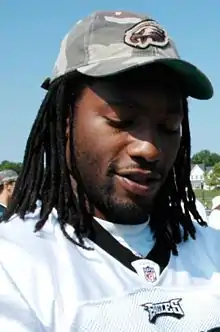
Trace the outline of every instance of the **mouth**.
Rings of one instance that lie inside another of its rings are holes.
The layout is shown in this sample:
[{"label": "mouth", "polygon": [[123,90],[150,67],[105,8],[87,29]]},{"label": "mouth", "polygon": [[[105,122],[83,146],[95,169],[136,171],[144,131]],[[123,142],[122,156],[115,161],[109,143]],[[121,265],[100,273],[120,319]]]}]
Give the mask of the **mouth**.
[{"label": "mouth", "polygon": [[153,174],[152,172],[144,171],[133,171],[131,172],[122,173],[116,174],[116,175],[121,184],[127,192],[128,191],[139,196],[146,196],[153,193],[157,189],[158,189],[159,185],[161,182],[161,176],[158,174]]}]

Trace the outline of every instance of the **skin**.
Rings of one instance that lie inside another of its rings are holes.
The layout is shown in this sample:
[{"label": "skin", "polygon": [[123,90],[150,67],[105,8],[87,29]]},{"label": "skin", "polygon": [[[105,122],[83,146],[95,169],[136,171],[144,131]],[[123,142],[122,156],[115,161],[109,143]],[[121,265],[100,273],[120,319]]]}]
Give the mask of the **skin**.
[{"label": "skin", "polygon": [[[183,91],[178,77],[167,67],[151,65],[144,69],[134,70],[125,74],[103,79],[95,79],[85,85],[77,102],[73,107],[74,117],[74,143],[76,164],[85,188],[88,199],[94,206],[96,216],[109,221],[122,224],[137,224],[143,222],[148,218],[153,202],[175,161],[180,143],[181,124],[184,116],[182,103],[183,99]],[[70,143],[68,138],[67,143],[67,161],[70,161]],[[67,121],[67,136],[69,136],[70,126]],[[136,178],[133,176],[141,176],[141,180]]]},{"label": "skin", "polygon": [[13,182],[8,182],[4,183],[3,188],[0,194],[0,202],[6,206],[8,206],[9,203],[13,193],[15,185],[15,184],[14,180]]}]

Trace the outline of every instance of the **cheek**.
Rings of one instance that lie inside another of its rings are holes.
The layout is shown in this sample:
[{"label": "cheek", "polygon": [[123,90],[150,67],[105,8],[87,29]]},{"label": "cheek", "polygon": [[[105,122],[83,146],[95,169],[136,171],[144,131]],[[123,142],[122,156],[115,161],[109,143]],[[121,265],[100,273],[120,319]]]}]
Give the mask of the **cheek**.
[{"label": "cheek", "polygon": [[180,144],[180,134],[179,136],[175,136],[169,139],[163,141],[164,160],[165,166],[168,172],[170,170],[175,162],[179,150]]},{"label": "cheek", "polygon": [[81,173],[88,174],[85,176],[96,177],[100,177],[101,174],[107,170],[109,161],[109,155],[108,151],[112,151],[109,142],[109,141],[106,137],[106,133],[104,129],[99,125],[98,121],[83,121],[82,123],[76,122],[74,133],[74,137],[75,155],[79,170]]}]

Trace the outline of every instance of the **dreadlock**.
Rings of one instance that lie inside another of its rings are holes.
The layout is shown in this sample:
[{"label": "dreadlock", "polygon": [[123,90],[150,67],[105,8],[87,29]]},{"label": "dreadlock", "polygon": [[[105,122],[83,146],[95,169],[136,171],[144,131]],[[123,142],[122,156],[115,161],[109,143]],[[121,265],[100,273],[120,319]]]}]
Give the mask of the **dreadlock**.
[{"label": "dreadlock", "polygon": [[[73,86],[74,80],[62,77],[51,85],[42,103],[28,139],[25,151],[23,166],[16,183],[12,199],[8,208],[4,216],[4,220],[8,220],[16,212],[23,220],[27,211],[31,212],[35,211],[37,199],[41,201],[40,218],[35,227],[35,231],[39,231],[45,224],[53,208],[57,210],[60,226],[65,236],[70,240],[75,243],[66,231],[65,224],[73,225],[79,241],[79,245],[83,246],[83,237],[92,232],[92,226],[90,221],[91,211],[86,208],[84,188],[75,165],[73,158],[74,153],[71,154],[71,172],[77,183],[77,192],[73,193],[70,177],[70,172],[68,168],[65,155],[66,137],[66,120],[68,115],[70,118],[70,126],[73,126],[73,116],[69,109],[78,97],[81,87],[79,83],[77,87]],[[74,152],[73,140],[70,136],[71,152]],[[73,128],[71,128],[70,135],[72,136]],[[71,92],[75,90],[74,94]]]},{"label": "dreadlock", "polygon": [[203,220],[197,210],[196,205],[196,198],[190,181],[191,163],[191,141],[189,124],[188,107],[187,99],[185,97],[183,100],[184,116],[182,124],[182,131],[180,147],[173,167],[169,173],[164,185],[161,189],[160,192],[155,201],[153,211],[151,215],[151,228],[157,241],[163,241],[172,251],[174,255],[178,255],[177,248],[177,244],[183,240],[186,241],[190,235],[194,240],[196,231],[190,215],[202,226],[208,225]]},{"label": "dreadlock", "polygon": [[[75,79],[65,76],[56,80],[50,85],[34,123],[27,142],[22,169],[17,180],[12,200],[4,216],[4,220],[8,220],[13,214],[17,214],[20,218],[24,219],[26,213],[35,211],[37,199],[41,201],[40,218],[35,227],[36,232],[41,230],[53,208],[57,210],[59,224],[63,233],[71,242],[85,248],[83,239],[93,233],[92,218],[92,206],[88,206],[88,202],[83,184],[76,166],[74,154],[73,125],[73,112],[67,112],[76,101],[82,89]],[[190,170],[191,166],[190,155],[190,136],[187,99],[184,99],[184,118],[182,124],[182,136],[179,151],[175,163],[157,197],[151,215],[150,225],[156,240],[165,243],[177,256],[177,244],[183,240],[187,240],[190,235],[195,240],[195,228],[191,219],[190,212],[200,225],[207,225],[201,218],[196,208],[195,197],[190,180]],[[75,194],[72,188],[69,169],[67,164],[65,151],[66,145],[66,121],[68,115],[70,119],[70,134],[71,174],[76,181],[77,186]],[[67,232],[65,228],[66,224],[73,225],[78,242],[74,240]]]}]

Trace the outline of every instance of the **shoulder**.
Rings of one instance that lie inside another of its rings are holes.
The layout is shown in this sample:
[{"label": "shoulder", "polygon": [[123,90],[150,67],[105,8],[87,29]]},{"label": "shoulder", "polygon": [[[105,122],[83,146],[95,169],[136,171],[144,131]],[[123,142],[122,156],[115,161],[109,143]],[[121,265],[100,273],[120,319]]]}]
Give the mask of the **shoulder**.
[{"label": "shoulder", "polygon": [[[67,240],[62,231],[59,224],[56,211],[52,211],[45,225],[41,231],[35,233],[34,231],[36,222],[40,219],[40,207],[38,207],[33,214],[28,214],[23,221],[18,216],[14,216],[9,222],[4,222],[0,224],[0,310],[0,331],[14,331],[18,332],[37,331],[45,331],[50,327],[54,326],[54,304],[56,300],[56,308],[60,313],[59,319],[65,321],[65,317],[67,310],[63,311],[63,304],[67,308],[69,304],[69,298],[71,298],[71,316],[76,306],[77,298],[77,289],[76,281],[79,277],[79,272],[83,274],[83,269],[79,269],[80,264],[82,267],[82,257],[85,256],[85,260],[91,251],[86,251]],[[69,236],[74,237],[74,230],[71,226],[67,226],[66,230]],[[17,330],[17,325],[13,325],[13,321],[18,322],[19,327]],[[1,314],[5,310],[5,315]],[[19,328],[24,325],[24,329]]]},{"label": "shoulder", "polygon": [[[44,322],[47,326],[51,326],[51,313],[53,309],[53,303],[56,291],[56,280],[58,273],[59,257],[57,253],[61,245],[59,241],[64,241],[64,237],[57,222],[56,212],[52,212],[42,231],[35,233],[34,231],[36,222],[39,220],[40,212],[39,208],[32,214],[28,214],[23,221],[17,216],[12,217],[9,222],[0,223],[0,312],[8,306],[8,310],[4,319],[10,327],[11,320],[16,320],[16,314],[19,320],[25,319],[24,325],[31,323],[38,317],[40,322]],[[4,330],[1,321],[0,316],[0,331]],[[32,325],[28,331],[35,331]],[[10,321],[7,319],[11,315]],[[40,327],[36,331],[42,330]],[[35,324],[37,327],[37,320]]]},{"label": "shoulder", "polygon": [[40,269],[46,269],[46,267],[50,265],[50,258],[54,252],[53,248],[56,241],[56,232],[60,231],[56,225],[53,214],[50,215],[44,228],[39,232],[35,232],[35,225],[40,216],[40,211],[38,207],[34,213],[27,215],[24,220],[15,215],[7,222],[2,222],[0,225],[0,263],[8,274],[13,279],[20,280],[20,284],[25,286],[32,281],[27,279],[34,273],[37,274]]},{"label": "shoulder", "polygon": [[[27,267],[36,271],[42,269],[46,270],[55,268],[55,262],[59,257],[58,252],[68,250],[74,253],[76,247],[68,240],[67,240],[62,231],[59,224],[56,209],[52,210],[45,224],[41,230],[35,233],[35,225],[40,219],[40,206],[38,206],[34,213],[30,213],[25,216],[24,220],[15,214],[9,221],[0,223],[0,262],[12,274],[17,276],[18,278],[19,272],[23,267],[27,272]],[[67,225],[66,230],[73,239],[74,237],[74,229]]]},{"label": "shoulder", "polygon": [[210,263],[216,268],[219,273],[220,271],[220,230],[214,228],[209,226],[204,227],[200,226],[196,221],[194,224],[196,231],[196,236],[195,240],[190,238],[185,242],[181,243],[179,246],[179,250],[180,254],[187,260],[194,262],[194,264],[201,264],[205,267],[206,263]]},{"label": "shoulder", "polygon": [[210,226],[216,229],[220,229],[220,211],[218,210],[212,210],[209,217],[209,226]]},{"label": "shoulder", "polygon": [[24,220],[23,220],[15,214],[9,221],[0,223],[0,260],[4,260],[4,254],[6,249],[8,254],[16,248],[17,252],[24,251],[34,254],[38,255],[39,251],[41,251],[41,248],[38,248],[39,244],[43,244],[42,239],[53,236],[56,223],[53,220],[53,215],[51,214],[48,219],[42,231],[35,233],[35,226],[37,222],[40,218],[40,208],[37,208],[34,213],[27,214]]},{"label": "shoulder", "polygon": [[[54,292],[53,288],[60,276],[60,272],[64,265],[68,268],[72,265],[72,259],[76,261],[81,259],[83,249],[78,246],[73,244],[70,240],[65,237],[58,221],[56,209],[52,211],[42,230],[35,232],[35,226],[40,218],[40,206],[31,214],[27,214],[24,220],[15,215],[9,222],[4,222],[0,223],[0,264],[11,278],[19,287],[29,297],[30,294],[37,292],[37,286],[40,287],[43,300],[45,295],[42,291],[47,287],[47,292],[48,296]],[[77,241],[73,227],[66,225],[66,231],[73,240]]]}]

